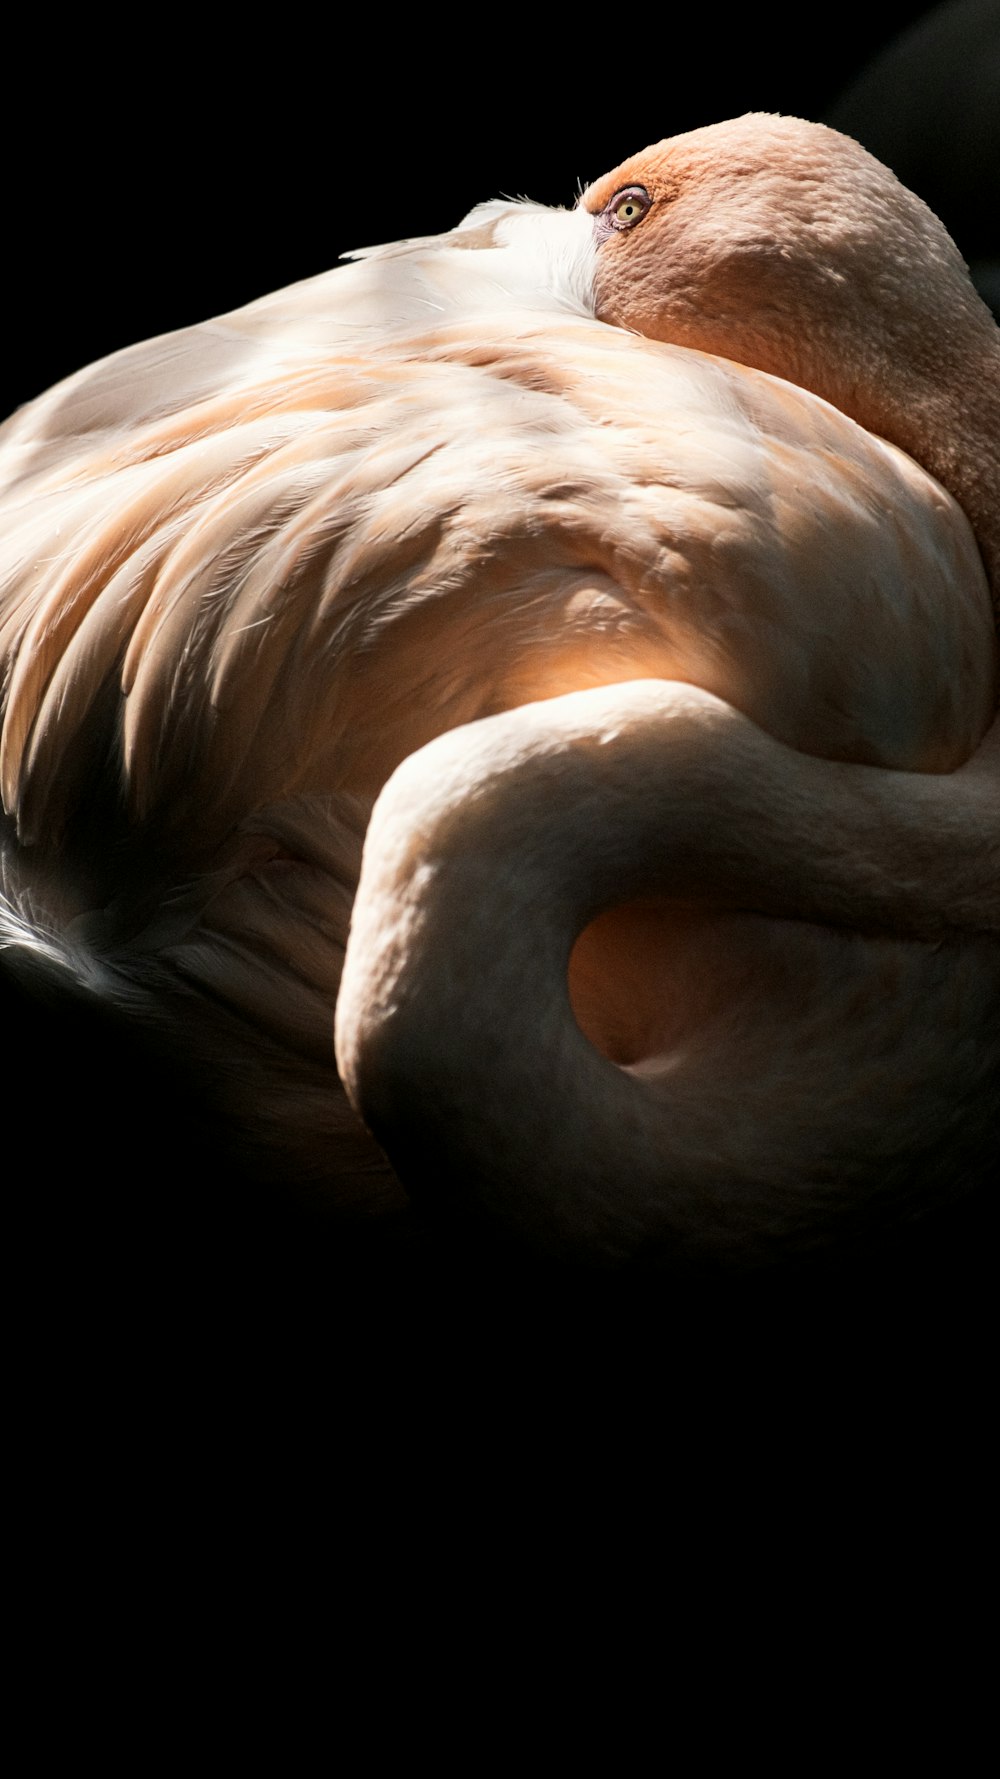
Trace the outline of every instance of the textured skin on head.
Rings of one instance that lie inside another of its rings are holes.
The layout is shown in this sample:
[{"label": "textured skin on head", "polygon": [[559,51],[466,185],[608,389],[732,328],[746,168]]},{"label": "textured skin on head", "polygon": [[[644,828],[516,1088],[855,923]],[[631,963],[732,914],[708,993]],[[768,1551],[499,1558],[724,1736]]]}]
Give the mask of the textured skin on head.
[{"label": "textured skin on head", "polygon": [[638,225],[603,236],[595,279],[595,311],[599,317],[652,338],[715,352],[788,379],[832,402],[864,426],[902,446],[949,488],[972,519],[993,586],[995,605],[1000,599],[1000,481],[996,461],[984,464],[980,438],[988,433],[1000,386],[1000,331],[974,290],[958,250],[932,211],[858,144],[827,127],[786,117],[753,114],[663,141],[633,156],[586,190],[580,202],[596,218],[622,186],[644,185],[653,203]]}]

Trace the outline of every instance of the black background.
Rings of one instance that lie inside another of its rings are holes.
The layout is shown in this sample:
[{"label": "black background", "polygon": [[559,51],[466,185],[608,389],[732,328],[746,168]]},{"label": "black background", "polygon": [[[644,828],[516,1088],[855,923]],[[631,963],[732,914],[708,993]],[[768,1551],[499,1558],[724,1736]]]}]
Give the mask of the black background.
[{"label": "black background", "polygon": [[[568,10],[453,23],[413,14],[402,30],[375,7],[346,25],[235,15],[182,27],[153,14],[127,38],[92,22],[77,41],[38,42],[7,70],[6,144],[7,333],[1,385],[5,412],[94,357],[158,332],[194,322],[328,267],[343,249],[451,227],[477,201],[503,193],[568,205],[579,187],[651,140],[752,109],[829,119],[848,87],[890,40],[934,8],[843,3],[796,17],[758,6],[729,18],[620,8],[590,23]],[[494,1365],[513,1347],[547,1346],[549,1383],[593,1365],[607,1382],[608,1353],[671,1354],[670,1377],[714,1351],[721,1369],[747,1367],[746,1327],[754,1324],[775,1368],[802,1364],[803,1318],[810,1352],[877,1351],[886,1389],[938,1375],[944,1356],[974,1363],[993,1262],[983,1207],[972,1207],[916,1243],[806,1284],[774,1281],[676,1291],[566,1278],[450,1246],[433,1231],[417,1247],[385,1235],[336,1243],[296,1212],[226,1176],[201,1128],[123,1044],[96,1042],[93,1030],[39,1018],[12,995],[4,1011],[9,1062],[7,1205],[14,1267],[30,1301],[24,1341],[55,1327],[60,1358],[73,1374],[73,1350],[120,1380],[138,1369],[161,1380],[181,1363],[188,1388],[207,1353],[202,1405],[248,1366],[329,1365],[336,1389],[380,1347],[389,1371],[435,1328],[433,1367],[446,1370],[485,1337]],[[881,78],[865,113],[874,148],[888,130],[898,170],[935,205],[970,258],[998,253],[997,153],[970,153],[963,132],[998,128],[968,96],[983,72],[988,24],[995,72],[1000,4],[962,0],[958,53],[931,53],[935,99],[919,74]]]},{"label": "black background", "polygon": [[8,343],[1,374],[4,412],[104,352],[223,311],[330,266],[344,249],[450,228],[476,202],[503,194],[571,205],[578,188],[653,140],[749,110],[772,110],[825,120],[855,78],[893,37],[939,10],[957,19],[950,38],[879,82],[853,121],[875,138],[874,147],[941,212],[968,256],[999,245],[997,127],[983,96],[1000,89],[999,0],[958,0],[941,10],[901,0],[872,5],[846,0],[835,9],[779,24],[774,8],[747,8],[721,22],[713,15],[628,13],[589,29],[569,11],[505,11],[482,39],[459,27],[390,24],[379,12],[324,27],[314,38],[279,20],[256,34],[247,20],[222,38],[152,26],[132,41],[89,27],[77,46],[60,36],[56,66],[44,54],[9,67],[9,107],[4,118]]}]

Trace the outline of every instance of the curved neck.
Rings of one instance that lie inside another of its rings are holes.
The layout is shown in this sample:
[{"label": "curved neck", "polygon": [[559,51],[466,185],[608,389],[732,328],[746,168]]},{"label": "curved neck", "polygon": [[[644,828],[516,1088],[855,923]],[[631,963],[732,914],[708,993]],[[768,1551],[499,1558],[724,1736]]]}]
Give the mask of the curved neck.
[{"label": "curved neck", "polygon": [[990,584],[995,612],[1000,623],[1000,332],[982,304],[980,323],[960,349],[949,340],[942,346],[941,357],[948,361],[946,376],[936,363],[932,379],[910,370],[902,395],[893,390],[891,400],[879,385],[844,408],[862,424],[898,445],[932,474],[951,493],[968,517],[980,548]]},{"label": "curved neck", "polygon": [[[962,773],[941,781],[817,761],[784,748],[709,693],[668,682],[632,682],[526,706],[443,735],[403,763],[381,796],[370,825],[337,1009],[337,1061],[349,1096],[408,1187],[460,1208],[467,1200],[544,1248],[606,1261],[695,1251],[717,1263],[755,1263],[803,1240],[802,1179],[816,1187],[809,1236],[874,1190],[899,1153],[919,1184],[919,1156],[910,1155],[911,1101],[903,1095],[902,1124],[888,1113],[876,1081],[863,1112],[856,1090],[858,1048],[877,1057],[889,1031],[904,1078],[911,1045],[917,1092],[935,1094],[936,1053],[928,1089],[925,1025],[899,1037],[899,1013],[857,934],[816,933],[806,921],[941,932],[951,921],[974,931],[1000,933],[1000,843],[984,847],[977,799],[993,796],[992,778],[970,775],[968,800],[955,792]],[[572,1016],[567,985],[568,956],[580,931],[604,907],[653,892],[711,908],[799,916],[784,929],[817,975],[812,1003],[795,982],[784,1027],[768,1001],[773,981],[760,984],[757,1034],[730,1033],[731,1067],[677,1056],[655,1074],[619,1067],[588,1043]],[[898,968],[913,977],[913,1000],[955,992],[935,946],[910,946]],[[931,871],[913,872],[913,842],[944,815],[952,824],[944,838],[938,824]],[[771,1043],[765,1075],[740,1097],[739,1056]],[[840,1157],[844,1194],[828,1194],[831,1153]],[[850,1068],[842,1099],[827,1089],[849,1053]],[[952,1077],[941,1085],[942,1118],[951,1116]],[[983,941],[995,963],[996,938]]]}]

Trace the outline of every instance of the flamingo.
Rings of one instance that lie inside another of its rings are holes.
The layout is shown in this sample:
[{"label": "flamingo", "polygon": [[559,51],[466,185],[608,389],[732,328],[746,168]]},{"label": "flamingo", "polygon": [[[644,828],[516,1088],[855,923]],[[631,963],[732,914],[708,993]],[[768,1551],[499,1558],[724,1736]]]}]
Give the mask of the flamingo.
[{"label": "flamingo", "polygon": [[347,264],[206,324],[129,348],[68,379],[12,417],[0,433],[2,913],[6,965],[32,987],[114,1006],[202,1079],[233,1154],[250,1173],[312,1188],[341,1215],[375,1215],[420,1198],[541,1250],[599,1265],[759,1267],[912,1219],[990,1174],[1000,1105],[1000,738],[996,617],[1000,593],[1000,336],[942,225],[886,169],[846,136],[803,120],[756,114],[657,143],[602,177],[568,211],[505,201],[481,205],[448,234],[359,251]]}]

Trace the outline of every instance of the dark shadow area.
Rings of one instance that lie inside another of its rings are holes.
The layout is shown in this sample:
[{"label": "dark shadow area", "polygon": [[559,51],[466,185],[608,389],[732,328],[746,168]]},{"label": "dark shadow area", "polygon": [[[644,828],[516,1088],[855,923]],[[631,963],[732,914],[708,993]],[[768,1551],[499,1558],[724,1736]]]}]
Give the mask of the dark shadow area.
[{"label": "dark shadow area", "polygon": [[[936,10],[920,0],[846,1],[813,44],[781,42],[779,26],[748,13],[717,22],[687,16],[681,37],[669,19],[628,22],[622,60],[570,18],[505,11],[503,43],[479,58],[466,81],[442,60],[419,21],[400,24],[383,68],[366,20],[338,22],[331,53],[310,53],[297,30],[273,21],[266,38],[191,50],[163,44],[156,65],[126,46],[124,63],[105,61],[90,40],[45,57],[46,124],[58,158],[59,184],[7,115],[9,174],[5,190],[9,309],[17,334],[2,370],[3,413],[89,361],[135,341],[227,311],[281,286],[325,270],[347,249],[451,228],[475,204],[502,194],[570,206],[578,189],[649,142],[754,109],[830,119],[839,98],[897,35]],[[984,174],[950,151],[950,116],[929,114],[921,85],[921,171],[942,168],[956,186]],[[904,72],[884,108],[907,107],[910,75]],[[965,226],[969,205],[955,193],[947,211]],[[387,96],[388,66],[406,68],[408,77]],[[337,101],[344,92],[360,95],[360,119]]]},{"label": "dark shadow area", "polygon": [[1000,4],[995,0],[954,0],[935,8],[895,38],[861,70],[824,114],[823,120],[860,141],[931,205],[960,245],[982,295],[1000,317]]},{"label": "dark shadow area", "polygon": [[192,1405],[216,1395],[221,1365],[230,1398],[249,1390],[316,1388],[350,1394],[365,1377],[421,1376],[448,1387],[509,1373],[531,1398],[555,1366],[563,1389],[634,1388],[643,1377],[682,1395],[709,1377],[728,1390],[744,1381],[796,1389],[832,1370],[853,1377],[860,1403],[875,1389],[874,1374],[891,1363],[899,1388],[927,1384],[965,1391],[987,1374],[994,1287],[996,1206],[986,1194],[964,1198],[871,1251],[744,1277],[683,1277],[580,1270],[526,1254],[509,1243],[416,1210],[377,1222],[347,1225],[310,1208],[279,1185],[243,1180],[215,1149],[211,1126],[178,1070],[144,1052],[134,1034],[98,1017],[48,1016],[8,991],[4,1015],[17,1035],[19,1098],[9,1103],[7,1125],[7,1254],[24,1310],[17,1341],[22,1352],[51,1361],[60,1380],[85,1372],[98,1393],[140,1392],[182,1380]]}]

